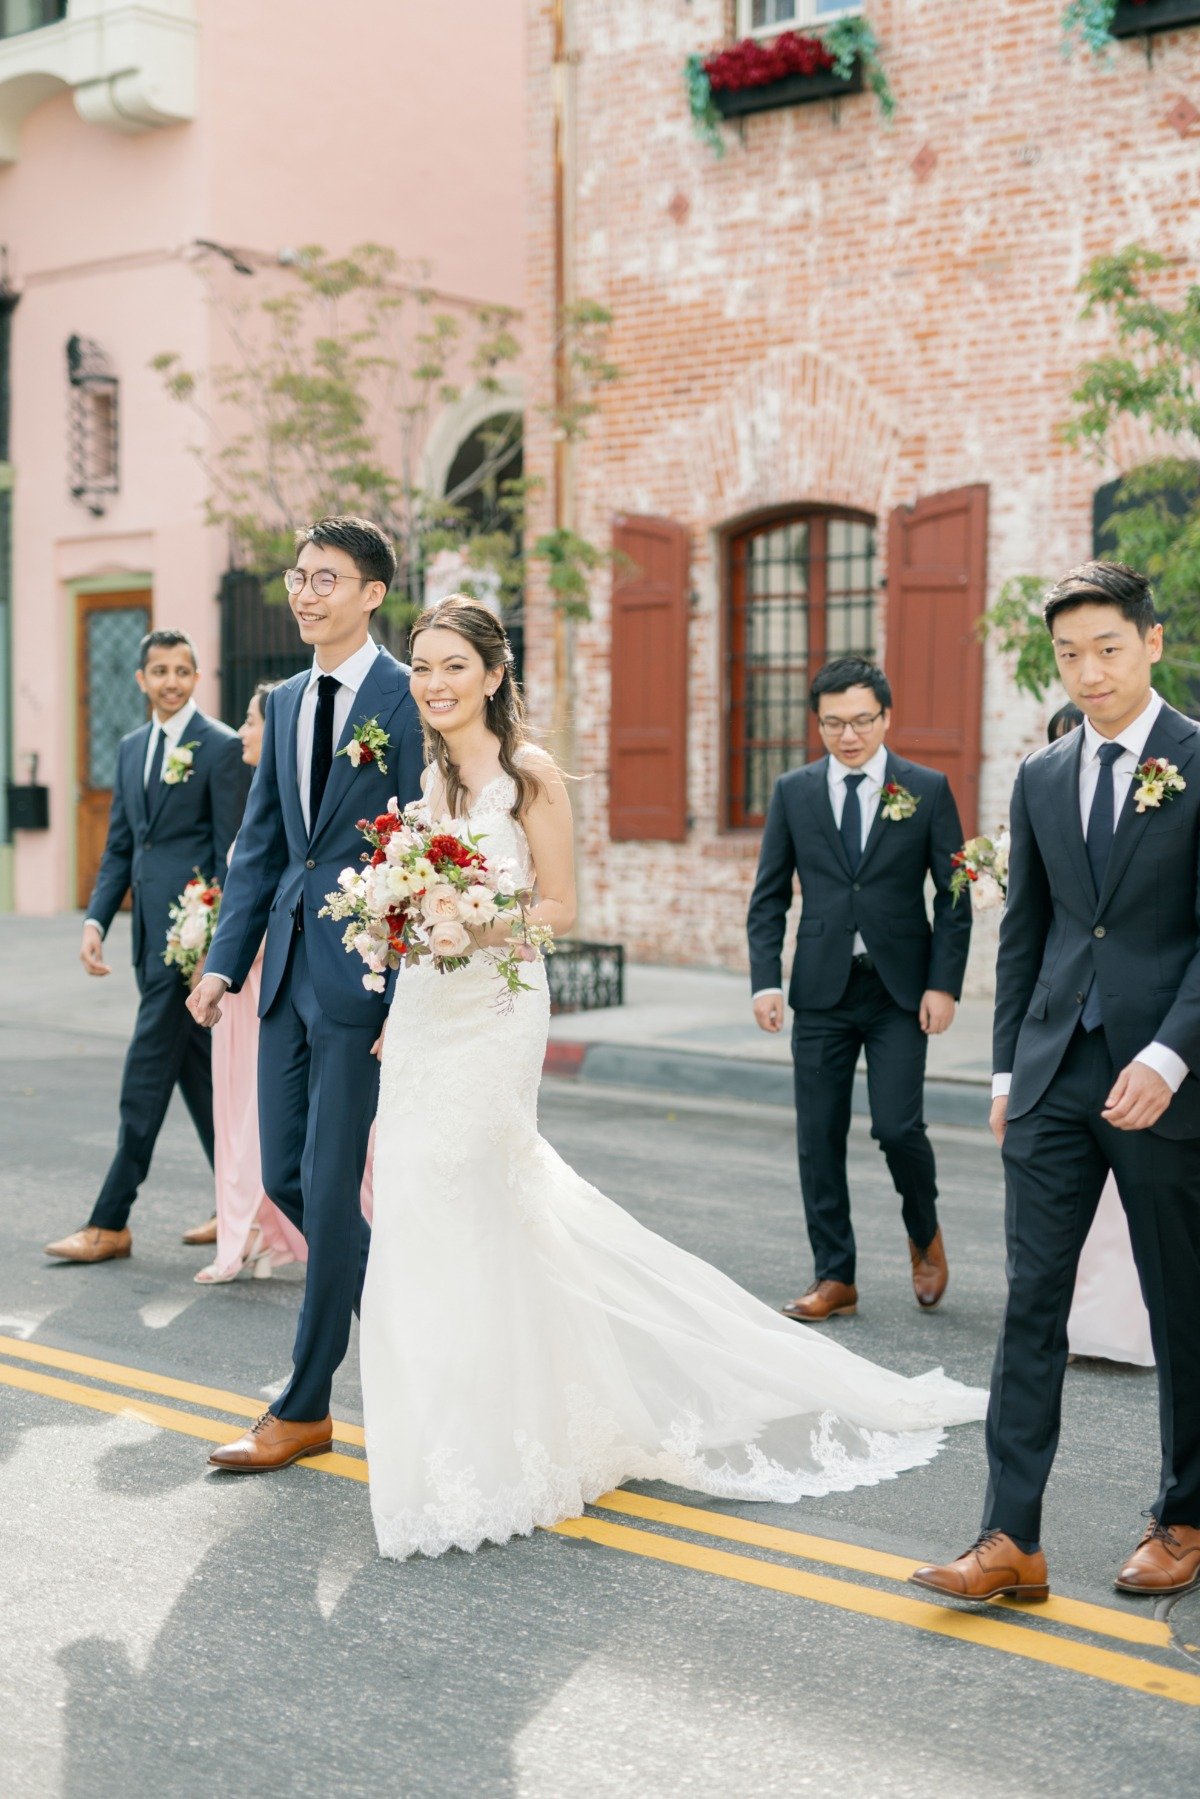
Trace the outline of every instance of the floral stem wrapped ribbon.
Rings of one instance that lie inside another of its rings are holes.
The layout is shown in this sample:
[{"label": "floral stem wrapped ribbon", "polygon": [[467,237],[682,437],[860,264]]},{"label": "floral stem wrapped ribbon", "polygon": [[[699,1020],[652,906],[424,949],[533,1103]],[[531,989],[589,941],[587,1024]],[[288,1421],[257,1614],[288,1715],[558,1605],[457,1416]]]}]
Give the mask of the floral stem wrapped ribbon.
[{"label": "floral stem wrapped ribbon", "polygon": [[969,889],[973,908],[979,912],[1003,905],[1007,891],[1010,839],[1009,830],[1003,829],[995,839],[983,835],[970,839],[951,858],[953,871],[950,884],[955,905],[964,891]]},{"label": "floral stem wrapped ribbon", "polygon": [[[518,888],[514,866],[508,860],[489,862],[479,847],[481,837],[462,833],[455,820],[428,825],[415,808],[403,813],[393,798],[387,812],[358,824],[370,848],[365,868],[342,870],[337,891],[329,894],[319,916],[347,922],[343,940],[347,953],[357,953],[368,967],[362,983],[369,991],[384,992],[387,971],[429,959],[442,974],[468,967],[476,953],[486,955],[503,985],[503,999],[529,988],[521,970],[554,948],[550,927],[529,922],[525,910],[530,895]],[[481,945],[477,935],[508,915],[511,919],[510,941],[501,949]]]},{"label": "floral stem wrapped ribbon", "polygon": [[186,982],[191,985],[212,941],[218,921],[221,897],[220,888],[207,882],[197,869],[194,879],[187,884],[179,899],[170,909],[166,948],[162,954],[166,965],[178,967]]}]

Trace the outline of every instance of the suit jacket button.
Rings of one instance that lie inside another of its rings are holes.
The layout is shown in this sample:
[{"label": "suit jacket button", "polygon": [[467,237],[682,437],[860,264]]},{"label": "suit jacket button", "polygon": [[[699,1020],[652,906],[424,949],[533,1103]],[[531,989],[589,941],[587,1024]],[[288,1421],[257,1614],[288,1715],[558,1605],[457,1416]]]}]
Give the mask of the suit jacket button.
[{"label": "suit jacket button", "polygon": [[856,892],[861,891],[861,884],[858,882],[854,882],[852,885],[852,890]]},{"label": "suit jacket button", "polygon": [[148,838],[144,841],[143,848],[147,850],[152,849],[153,844],[151,839]]},{"label": "suit jacket button", "polygon": [[1093,934],[1094,937],[1100,939],[1105,937],[1106,933],[1106,928],[1099,925],[1094,927]]},{"label": "suit jacket button", "polygon": [[1075,996],[1075,1002],[1077,1005],[1081,1005],[1085,1003],[1085,994],[1082,992],[1077,992]]},{"label": "suit jacket button", "polygon": [[307,869],[313,869],[316,865],[314,859],[307,859],[305,865]]}]

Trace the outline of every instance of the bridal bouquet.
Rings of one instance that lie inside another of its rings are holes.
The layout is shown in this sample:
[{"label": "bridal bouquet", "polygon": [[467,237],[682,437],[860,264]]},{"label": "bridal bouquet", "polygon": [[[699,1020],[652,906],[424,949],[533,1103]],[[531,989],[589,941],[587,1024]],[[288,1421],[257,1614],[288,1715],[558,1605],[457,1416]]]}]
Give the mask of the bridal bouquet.
[{"label": "bridal bouquet", "polygon": [[216,929],[220,908],[221,888],[207,883],[197,869],[195,878],[187,884],[178,901],[170,908],[166,947],[162,958],[168,966],[178,967],[189,985],[193,984],[198,969],[207,953]]},{"label": "bridal bouquet", "polygon": [[973,908],[979,911],[992,909],[1003,904],[1007,893],[1010,836],[1006,827],[995,839],[983,835],[970,839],[951,858],[953,871],[950,884],[955,904],[964,891],[969,889]]},{"label": "bridal bouquet", "polygon": [[[364,869],[343,869],[319,916],[347,922],[343,940],[347,952],[357,953],[368,967],[362,983],[369,991],[384,992],[387,971],[430,958],[440,973],[466,968],[476,952],[487,954],[508,996],[529,988],[521,969],[553,949],[553,937],[549,927],[528,922],[525,909],[530,894],[519,890],[513,864],[507,860],[489,861],[479,847],[481,837],[461,833],[454,820],[430,824],[416,807],[402,813],[394,798],[387,812],[358,824],[370,848]],[[507,914],[513,919],[510,941],[503,949],[480,949],[471,932],[488,928]]]}]

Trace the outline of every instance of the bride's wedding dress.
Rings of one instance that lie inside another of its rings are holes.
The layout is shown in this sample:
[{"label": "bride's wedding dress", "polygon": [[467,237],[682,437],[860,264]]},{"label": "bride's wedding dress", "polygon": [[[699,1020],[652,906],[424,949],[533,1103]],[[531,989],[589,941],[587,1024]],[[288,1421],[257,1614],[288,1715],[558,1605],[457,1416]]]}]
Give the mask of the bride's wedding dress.
[{"label": "bride's wedding dress", "polygon": [[[935,1456],[944,1426],[983,1418],[987,1393],[950,1381],[938,1369],[912,1380],[879,1367],[770,1309],[708,1264],[648,1230],[576,1174],[537,1133],[537,1099],[550,1012],[545,969],[536,963],[509,1011],[497,1009],[498,981],[484,955],[464,970],[440,975],[428,961],[399,974],[385,1042],[376,1133],[374,1233],[361,1309],[361,1365],[371,1504],[381,1553],[395,1559],[500,1541],[579,1514],[587,1503],[626,1480],[657,1480],[730,1499],[789,1502],[886,1480]],[[467,821],[489,857],[512,857],[531,886],[534,873],[525,834],[510,814],[515,788],[502,776],[482,791]]]}]

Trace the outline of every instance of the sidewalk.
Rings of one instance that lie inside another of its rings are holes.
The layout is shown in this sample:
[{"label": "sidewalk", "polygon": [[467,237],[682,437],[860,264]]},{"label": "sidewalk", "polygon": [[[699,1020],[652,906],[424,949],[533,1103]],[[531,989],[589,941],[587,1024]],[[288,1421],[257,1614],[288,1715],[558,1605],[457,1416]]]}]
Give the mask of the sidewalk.
[{"label": "sidewalk", "polygon": [[[557,1015],[551,1022],[546,1071],[587,1081],[791,1106],[790,1020],[778,1036],[764,1033],[754,1024],[747,977],[722,972],[635,965],[626,967],[626,1003],[617,1009]],[[989,1000],[964,999],[949,1032],[929,1040],[927,1116],[931,1123],[986,1126],[990,1097],[992,1008]],[[865,1079],[861,1067],[856,1081],[855,1110],[867,1111]]]}]

